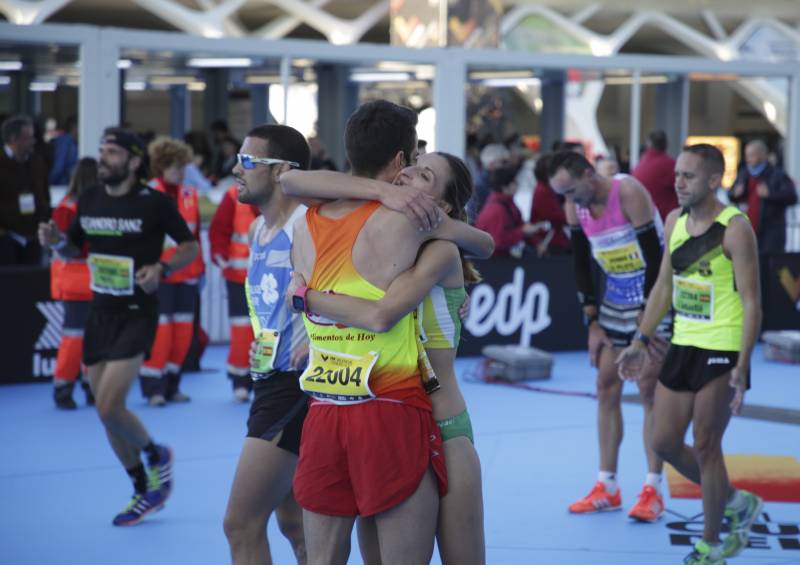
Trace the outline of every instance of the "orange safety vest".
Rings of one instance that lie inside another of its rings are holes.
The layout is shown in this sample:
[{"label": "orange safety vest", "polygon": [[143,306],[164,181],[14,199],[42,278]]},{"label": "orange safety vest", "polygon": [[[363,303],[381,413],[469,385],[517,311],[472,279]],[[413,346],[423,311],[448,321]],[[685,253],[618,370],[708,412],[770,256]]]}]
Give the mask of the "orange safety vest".
[{"label": "orange safety vest", "polygon": [[[199,233],[200,225],[199,205],[197,188],[182,185],[179,186],[176,204],[179,212],[197,241],[200,241]],[[193,262],[179,270],[173,272],[163,281],[167,283],[179,283],[197,279],[204,273],[205,267],[201,252]],[[175,254],[177,247],[175,243],[169,236],[165,236],[165,245],[160,260],[166,262]],[[152,180],[152,185],[155,190],[166,193],[166,188],[161,178]]]},{"label": "orange safety vest", "polygon": [[[84,258],[76,258],[68,259],[53,253],[50,271],[51,296],[54,300],[81,301],[88,301],[92,299],[92,292],[90,288],[90,274]],[[77,215],[77,200],[65,197],[59,204],[57,208],[68,210],[73,218]]]},{"label": "orange safety vest", "polygon": [[249,253],[250,249],[248,238],[248,233],[250,225],[257,216],[251,205],[238,202],[237,187],[233,186],[228,189],[228,194],[232,197],[235,203],[235,208],[233,222],[233,230],[230,240],[228,251],[228,266],[223,271],[224,278],[233,282],[244,284],[247,274]]}]

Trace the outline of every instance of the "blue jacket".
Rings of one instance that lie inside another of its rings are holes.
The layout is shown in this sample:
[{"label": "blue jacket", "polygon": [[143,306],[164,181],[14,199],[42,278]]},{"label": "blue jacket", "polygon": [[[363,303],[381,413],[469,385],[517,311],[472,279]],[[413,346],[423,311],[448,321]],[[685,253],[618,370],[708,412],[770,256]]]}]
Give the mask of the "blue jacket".
[{"label": "blue jacket", "polygon": [[67,133],[63,133],[51,141],[54,151],[53,164],[49,176],[49,182],[51,186],[56,185],[68,185],[74,168],[78,160],[78,149],[77,142],[72,136]]}]

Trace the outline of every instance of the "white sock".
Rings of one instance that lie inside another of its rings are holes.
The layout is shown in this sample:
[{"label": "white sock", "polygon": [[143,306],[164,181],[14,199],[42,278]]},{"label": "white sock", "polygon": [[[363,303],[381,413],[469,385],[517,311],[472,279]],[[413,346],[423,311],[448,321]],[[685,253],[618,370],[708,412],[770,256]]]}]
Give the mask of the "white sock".
[{"label": "white sock", "polygon": [[652,487],[660,494],[660,488],[662,477],[660,474],[648,472],[646,476],[645,485],[648,485]]},{"label": "white sock", "polygon": [[604,483],[605,487],[609,494],[614,495],[617,491],[618,488],[615,473],[604,471],[599,471],[598,476],[598,480]]}]

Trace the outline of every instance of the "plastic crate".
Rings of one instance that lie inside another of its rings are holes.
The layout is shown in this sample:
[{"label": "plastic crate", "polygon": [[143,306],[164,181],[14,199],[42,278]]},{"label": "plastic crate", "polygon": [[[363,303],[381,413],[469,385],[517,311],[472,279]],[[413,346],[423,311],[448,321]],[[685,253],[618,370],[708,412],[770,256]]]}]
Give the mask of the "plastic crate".
[{"label": "plastic crate", "polygon": [[800,331],[770,331],[762,333],[762,338],[764,342],[764,356],[768,360],[796,364],[800,364]]},{"label": "plastic crate", "polygon": [[486,360],[485,371],[487,376],[510,381],[533,380],[545,380],[551,377],[554,358],[552,354],[535,348],[516,345],[490,345],[483,348],[482,353]]}]

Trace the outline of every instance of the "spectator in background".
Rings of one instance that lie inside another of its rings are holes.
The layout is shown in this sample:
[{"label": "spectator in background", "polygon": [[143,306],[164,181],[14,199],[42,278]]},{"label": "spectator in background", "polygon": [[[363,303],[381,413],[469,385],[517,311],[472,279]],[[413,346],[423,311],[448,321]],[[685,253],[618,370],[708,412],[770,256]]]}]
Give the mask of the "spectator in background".
[{"label": "spectator in background", "polygon": [[608,157],[599,157],[595,163],[595,168],[598,174],[607,178],[612,178],[621,171],[620,170],[619,163],[614,158]]},{"label": "spectator in background", "polygon": [[786,236],[785,214],[787,207],[794,205],[798,199],[794,182],[784,171],[768,162],[768,148],[762,140],[755,140],[748,143],[745,148],[745,165],[741,168],[729,193],[730,200],[738,204],[746,213],[757,236],[759,253],[780,253],[785,250]]},{"label": "spectator in background", "polygon": [[427,141],[423,139],[418,139],[417,143],[418,155],[419,156],[423,155],[427,153]]},{"label": "spectator in background", "polygon": [[477,135],[474,133],[468,133],[465,140],[466,150],[465,158],[464,160],[470,172],[472,177],[476,182],[479,177],[481,172],[479,161],[480,159],[480,148],[479,150]]},{"label": "spectator in background", "polygon": [[78,121],[76,116],[71,116],[66,120],[63,132],[51,141],[53,153],[53,163],[49,175],[49,181],[50,185],[66,185],[70,183],[70,178],[73,170],[78,160],[78,146],[77,142],[78,126]]},{"label": "spectator in background", "polygon": [[536,182],[533,195],[530,218],[531,223],[545,226],[550,228],[536,232],[528,239],[531,245],[535,246],[538,256],[566,254],[570,252],[570,241],[566,233],[566,217],[563,207],[563,199],[550,187],[548,175],[549,155],[544,155],[537,160],[534,170]]},{"label": "spectator in background", "polygon": [[209,175],[215,184],[221,177],[222,167],[225,160],[222,153],[223,149],[223,142],[232,136],[225,120],[218,119],[212,122],[209,126],[209,130],[211,145],[211,150],[212,158],[209,164],[210,170]]},{"label": "spectator in background", "polygon": [[[78,407],[73,398],[73,390],[78,377],[83,377],[82,360],[83,335],[92,293],[90,286],[90,276],[86,261],[88,248],[85,244],[79,257],[69,259],[61,257],[56,251],[52,257],[50,273],[51,289],[51,298],[62,301],[64,312],[64,318],[53,378],[55,404],[58,409],[73,410]],[[98,185],[97,162],[94,158],[86,157],[77,162],[71,177],[68,191],[53,212],[53,220],[61,232],[65,233],[76,216],[78,199],[85,189]],[[85,379],[80,378],[88,406],[94,404],[94,398]]]},{"label": "spectator in background", "polygon": [[3,122],[2,129],[3,150],[0,156],[0,266],[27,265],[38,265],[41,261],[41,248],[37,237],[38,224],[49,219],[51,213],[47,166],[41,156],[33,151],[35,141],[33,120],[26,116],[19,115],[10,117]]},{"label": "spectator in background", "polygon": [[230,325],[230,345],[227,361],[227,374],[232,383],[234,399],[239,402],[248,402],[252,384],[250,373],[249,351],[254,335],[249,316],[245,288],[248,265],[249,251],[248,228],[260,213],[258,207],[239,202],[238,197],[237,185],[232,185],[226,192],[219,204],[209,227],[209,238],[212,260],[222,271],[226,286],[228,316]]},{"label": "spectator in background", "polygon": [[184,142],[192,149],[193,155],[192,161],[185,166],[184,173],[184,185],[197,188],[200,193],[206,193],[214,187],[208,177],[211,158],[211,150],[206,133],[199,131],[191,131],[184,135]]},{"label": "spectator in background", "polygon": [[218,172],[218,181],[222,181],[224,179],[231,179],[233,172],[233,170],[237,163],[237,154],[240,144],[237,140],[232,137],[226,137],[221,143],[221,153],[220,151],[221,163]]},{"label": "spectator in background", "polygon": [[[164,272],[157,290],[159,315],[158,326],[149,356],[140,367],[140,384],[142,393],[151,406],[163,406],[168,402],[186,402],[191,399],[179,390],[181,370],[191,345],[194,329],[194,317],[199,297],[198,284],[206,269],[201,252],[190,264],[170,272]],[[197,188],[184,185],[184,169],[192,160],[192,149],[184,142],[166,137],[158,137],[148,145],[151,168],[154,177],[150,184],[152,188],[167,195],[176,206],[178,211],[196,240],[200,242],[200,218]],[[168,264],[178,247],[175,242],[167,237],[160,260],[161,264]]]},{"label": "spectator in background", "polygon": [[646,149],[631,175],[641,182],[650,194],[654,204],[658,210],[662,220],[665,220],[668,213],[677,207],[678,203],[674,185],[675,181],[674,171],[675,167],[675,160],[666,153],[667,143],[667,136],[663,130],[654,130],[647,136]]},{"label": "spectator in background", "polygon": [[310,170],[327,170],[338,171],[336,164],[328,154],[325,146],[319,137],[315,136],[308,139],[309,146],[311,151],[311,155]]},{"label": "spectator in background", "polygon": [[490,185],[489,176],[493,170],[506,166],[510,160],[510,153],[506,147],[501,144],[493,143],[487,145],[481,150],[480,155],[481,172],[479,176],[475,177],[475,190],[467,205],[467,211],[470,221],[474,222],[478,216],[493,189]]},{"label": "spectator in background", "polygon": [[524,222],[520,211],[512,198],[517,190],[516,176],[520,165],[512,163],[507,163],[489,171],[488,183],[492,190],[475,223],[477,228],[487,232],[491,235],[495,243],[494,256],[506,256],[511,255],[518,258],[523,255],[526,245],[526,239],[547,227],[543,224],[533,224]]}]

